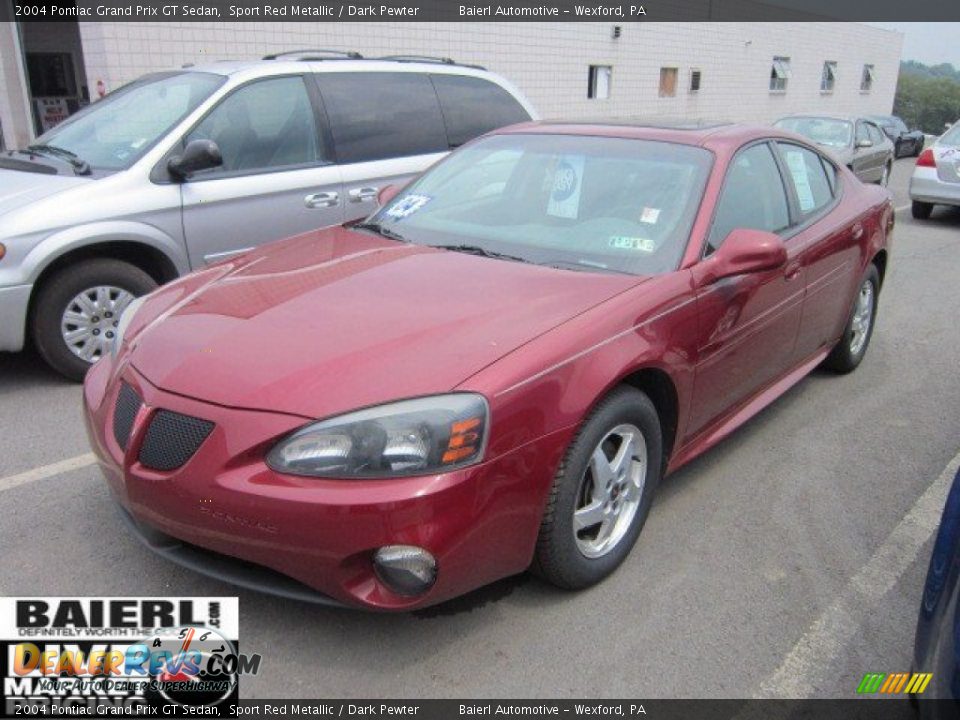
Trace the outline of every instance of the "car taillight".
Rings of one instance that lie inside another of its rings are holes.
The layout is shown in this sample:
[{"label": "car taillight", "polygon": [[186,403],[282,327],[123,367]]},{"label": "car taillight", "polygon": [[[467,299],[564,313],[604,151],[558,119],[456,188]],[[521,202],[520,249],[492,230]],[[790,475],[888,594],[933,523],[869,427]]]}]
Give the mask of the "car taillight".
[{"label": "car taillight", "polygon": [[931,148],[927,148],[919,156],[916,163],[916,167],[936,167],[936,164],[933,152]]}]

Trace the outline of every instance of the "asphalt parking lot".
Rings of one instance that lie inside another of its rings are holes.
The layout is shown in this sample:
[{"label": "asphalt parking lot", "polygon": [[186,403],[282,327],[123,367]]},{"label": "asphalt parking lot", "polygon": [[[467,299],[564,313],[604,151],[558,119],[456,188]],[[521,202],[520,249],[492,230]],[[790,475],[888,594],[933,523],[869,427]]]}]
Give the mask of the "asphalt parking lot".
[{"label": "asphalt parking lot", "polygon": [[3,549],[2,595],[111,596],[240,595],[241,646],[264,657],[261,674],[241,684],[243,698],[473,697],[645,697],[852,696],[864,673],[906,671],[910,666],[915,622],[932,536],[947,486],[945,471],[960,450],[960,333],[956,328],[960,310],[960,212],[938,209],[928,222],[911,219],[905,190],[914,160],[898,160],[891,183],[900,211],[873,344],[858,371],[844,378],[817,371],[724,443],[665,481],[636,550],[616,574],[598,587],[578,594],[564,593],[527,576],[510,579],[445,605],[413,615],[378,615],[320,608],[237,589],[181,569],[151,555],[122,527],[88,451],[80,414],[80,389],[48,371],[33,353],[0,355],[0,545]]}]

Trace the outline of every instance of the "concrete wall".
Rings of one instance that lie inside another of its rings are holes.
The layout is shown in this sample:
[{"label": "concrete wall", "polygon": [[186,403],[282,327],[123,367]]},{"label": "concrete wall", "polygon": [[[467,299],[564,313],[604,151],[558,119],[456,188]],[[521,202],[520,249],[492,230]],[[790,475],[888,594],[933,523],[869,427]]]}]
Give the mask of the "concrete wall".
[{"label": "concrete wall", "polygon": [[20,60],[20,48],[15,24],[11,22],[0,22],[0,129],[6,148],[17,148],[28,144],[31,138],[31,118],[27,105],[27,92],[24,73]]},{"label": "concrete wall", "polygon": [[[546,117],[591,118],[654,116],[768,122],[786,113],[811,111],[887,113],[892,109],[903,35],[855,23],[623,23],[620,39],[612,39],[613,22],[587,23],[255,23],[89,23],[80,23],[90,89],[102,79],[110,90],[148,71],[175,68],[184,64],[229,59],[252,59],[280,50],[315,47],[357,50],[366,55],[415,53],[450,56],[461,62],[479,63],[509,78],[522,89]],[[588,65],[607,64],[614,66],[611,97],[605,101],[587,99]],[[791,57],[793,74],[786,93],[769,92],[770,63],[775,55]],[[660,67],[673,64],[679,68],[678,95],[668,98],[658,97]],[[838,62],[838,80],[833,94],[820,93],[820,78],[824,61]],[[875,65],[875,82],[871,93],[859,92],[863,64]],[[690,69],[702,70],[702,88],[697,94],[688,92]]]}]

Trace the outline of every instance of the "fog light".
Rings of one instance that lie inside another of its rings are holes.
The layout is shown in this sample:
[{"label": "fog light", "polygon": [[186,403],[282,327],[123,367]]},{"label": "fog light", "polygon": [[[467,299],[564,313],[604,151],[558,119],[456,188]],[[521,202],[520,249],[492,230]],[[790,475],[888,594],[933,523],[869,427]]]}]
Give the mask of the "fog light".
[{"label": "fog light", "polygon": [[412,546],[395,545],[381,547],[374,555],[374,567],[377,577],[395,593],[406,596],[420,595],[434,585],[436,578],[436,562],[433,556],[424,549]]}]

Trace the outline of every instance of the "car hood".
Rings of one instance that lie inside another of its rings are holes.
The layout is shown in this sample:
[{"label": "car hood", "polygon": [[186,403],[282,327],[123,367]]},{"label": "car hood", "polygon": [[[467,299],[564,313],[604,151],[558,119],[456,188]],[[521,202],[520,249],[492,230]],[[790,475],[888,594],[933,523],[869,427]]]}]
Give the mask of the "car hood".
[{"label": "car hood", "polygon": [[449,391],[486,366],[530,340],[643,280],[636,277],[555,269],[394,242],[363,232],[335,228],[303,235],[253,251],[198,292],[187,295],[146,326],[132,342],[131,362],[149,381],[165,390],[227,406],[285,412],[314,419],[395,399]]},{"label": "car hood", "polygon": [[48,174],[0,168],[0,215],[23,207],[33,202],[75,187],[92,181],[88,178],[73,176]]}]

